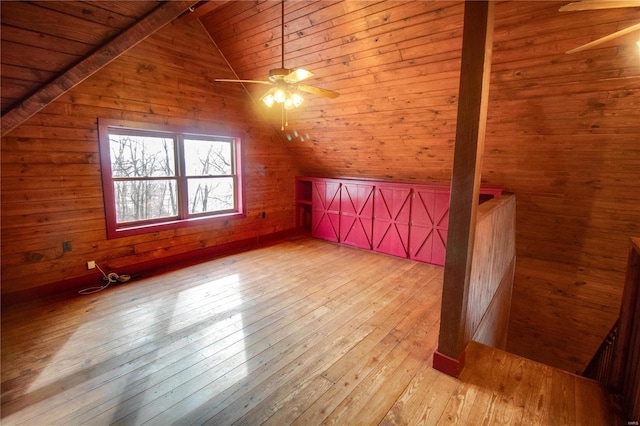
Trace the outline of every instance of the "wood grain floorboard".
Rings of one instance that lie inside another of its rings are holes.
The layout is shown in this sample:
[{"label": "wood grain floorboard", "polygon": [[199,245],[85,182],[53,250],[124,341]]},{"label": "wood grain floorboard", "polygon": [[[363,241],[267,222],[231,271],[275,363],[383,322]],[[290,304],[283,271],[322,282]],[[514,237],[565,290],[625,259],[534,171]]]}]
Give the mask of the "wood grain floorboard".
[{"label": "wood grain floorboard", "polygon": [[606,397],[597,384],[531,361],[472,342],[467,351],[467,366],[458,380],[444,375],[431,367],[439,332],[442,268],[304,237],[142,278],[92,295],[36,301],[8,307],[2,311],[2,378],[1,419],[3,425],[234,425],[359,425],[512,424],[516,425],[598,424],[611,418]]}]

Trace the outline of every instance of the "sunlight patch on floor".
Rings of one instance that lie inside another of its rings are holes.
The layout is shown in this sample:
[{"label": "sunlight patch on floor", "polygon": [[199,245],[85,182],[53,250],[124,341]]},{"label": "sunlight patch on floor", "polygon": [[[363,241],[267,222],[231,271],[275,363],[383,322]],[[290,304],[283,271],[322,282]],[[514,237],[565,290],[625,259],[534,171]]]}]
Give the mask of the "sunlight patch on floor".
[{"label": "sunlight patch on floor", "polygon": [[[211,321],[211,316],[230,311],[239,306],[244,302],[244,298],[240,292],[240,286],[239,282],[240,278],[238,274],[232,274],[180,292],[175,303],[175,307],[176,317],[173,318],[167,332],[172,333],[207,320]],[[183,315],[185,312],[190,312],[190,315]],[[220,320],[224,320],[225,316],[220,316]],[[216,326],[214,321],[211,326]]]}]

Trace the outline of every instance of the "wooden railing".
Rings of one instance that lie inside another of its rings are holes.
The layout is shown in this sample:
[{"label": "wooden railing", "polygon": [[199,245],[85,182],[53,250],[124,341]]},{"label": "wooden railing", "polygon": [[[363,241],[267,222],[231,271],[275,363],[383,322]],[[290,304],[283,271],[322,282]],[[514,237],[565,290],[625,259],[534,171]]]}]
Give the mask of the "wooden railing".
[{"label": "wooden railing", "polygon": [[500,349],[505,350],[511,302],[512,290],[515,268],[515,226],[516,200],[514,194],[506,194],[480,205],[478,209],[467,308],[467,316],[464,326],[465,342],[472,340]]},{"label": "wooden railing", "polygon": [[597,377],[590,376],[599,380],[612,394],[619,395],[623,414],[631,424],[636,424],[640,419],[640,238],[632,238],[623,293],[617,332],[611,345],[603,344],[590,365],[594,364],[590,373]]},{"label": "wooden railing", "polygon": [[605,384],[611,374],[615,345],[619,332],[619,322],[617,320],[588,365],[582,374],[583,376],[597,381]]},{"label": "wooden railing", "polygon": [[[466,296],[462,298],[463,308],[459,318],[455,318],[442,316],[438,349],[434,354],[433,368],[457,378],[464,366],[465,348],[471,340],[500,349],[505,349],[515,267],[515,227],[516,199],[514,194],[504,194],[478,206],[476,216],[475,236],[472,249],[471,263],[468,275],[468,288],[464,277],[456,276],[453,282],[460,281],[467,287]],[[453,264],[458,260],[447,246],[447,262],[453,257]],[[444,292],[445,288],[443,292],[443,310],[445,309]],[[448,272],[445,264],[445,282]],[[443,345],[448,345],[445,352]]]}]

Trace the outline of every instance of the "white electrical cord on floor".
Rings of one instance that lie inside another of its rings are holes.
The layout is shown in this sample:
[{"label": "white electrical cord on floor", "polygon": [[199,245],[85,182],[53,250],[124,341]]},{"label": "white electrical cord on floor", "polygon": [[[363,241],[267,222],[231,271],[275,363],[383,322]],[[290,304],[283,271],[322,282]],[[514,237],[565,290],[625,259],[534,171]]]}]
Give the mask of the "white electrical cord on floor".
[{"label": "white electrical cord on floor", "polygon": [[91,287],[83,289],[77,292],[84,295],[91,294],[101,291],[105,289],[112,283],[118,282],[123,283],[129,281],[131,277],[128,275],[119,275],[115,273],[109,273],[108,275],[101,269],[97,263],[96,264],[97,269],[101,272],[103,276],[103,280],[107,282],[105,285],[98,287]]}]

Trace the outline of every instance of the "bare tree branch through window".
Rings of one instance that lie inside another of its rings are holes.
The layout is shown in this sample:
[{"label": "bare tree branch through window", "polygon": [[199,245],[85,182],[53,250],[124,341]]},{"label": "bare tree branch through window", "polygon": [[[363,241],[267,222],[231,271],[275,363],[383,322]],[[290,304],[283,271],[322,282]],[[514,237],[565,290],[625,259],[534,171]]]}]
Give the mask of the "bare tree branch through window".
[{"label": "bare tree branch through window", "polygon": [[108,127],[108,148],[116,225],[126,227],[155,222],[182,220],[204,215],[216,215],[239,211],[238,201],[239,177],[237,170],[237,142],[235,138],[221,137],[193,136],[153,131],[131,130],[115,127]]}]

